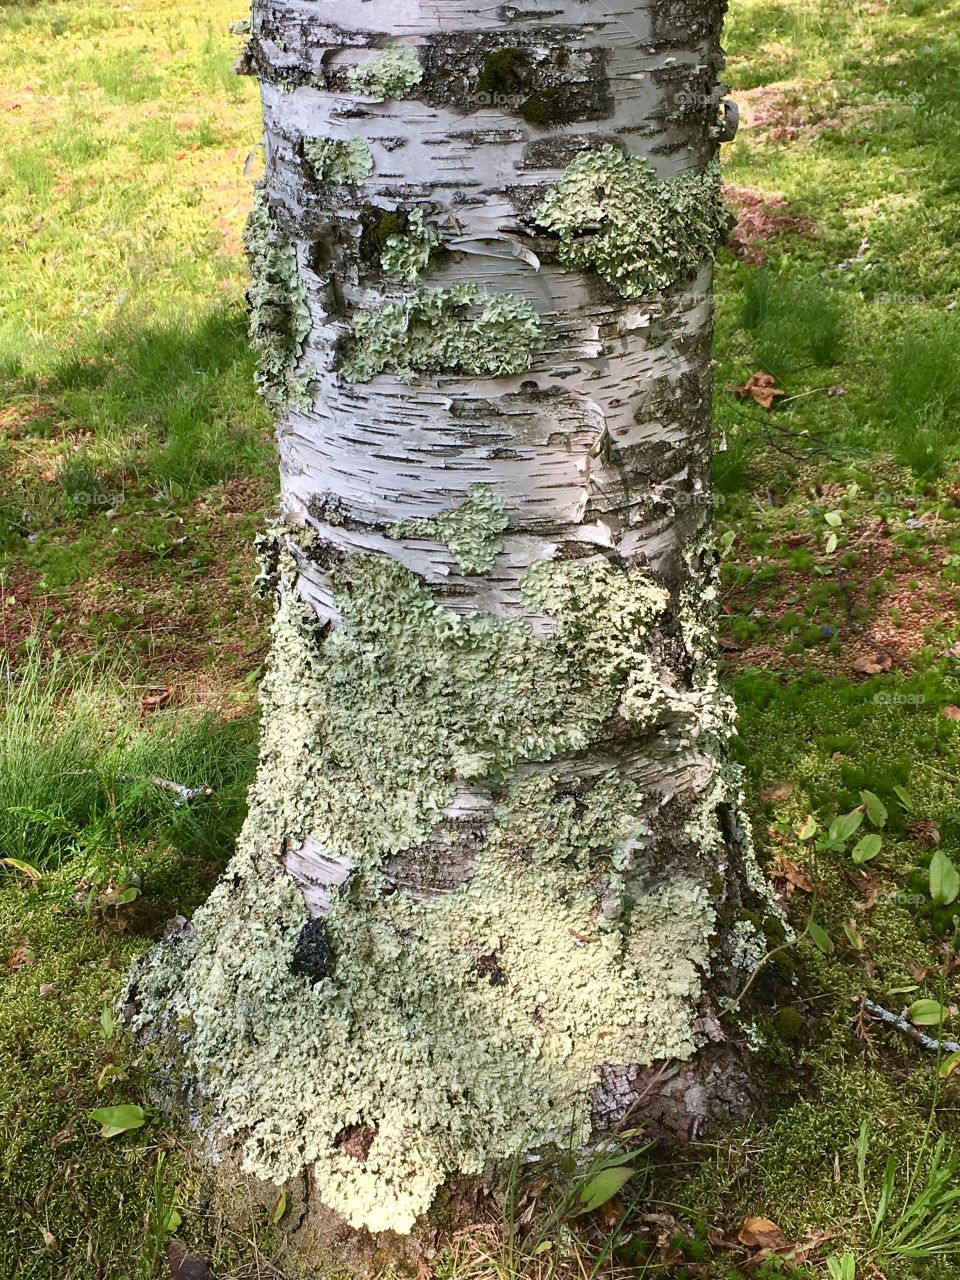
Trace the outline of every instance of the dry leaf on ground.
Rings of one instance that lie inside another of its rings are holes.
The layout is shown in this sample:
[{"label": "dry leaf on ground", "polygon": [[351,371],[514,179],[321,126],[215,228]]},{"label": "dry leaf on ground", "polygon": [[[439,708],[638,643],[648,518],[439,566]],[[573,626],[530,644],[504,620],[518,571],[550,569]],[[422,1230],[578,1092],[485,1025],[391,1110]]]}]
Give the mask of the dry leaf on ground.
[{"label": "dry leaf on ground", "polygon": [[734,389],[738,397],[742,399],[751,398],[764,408],[769,410],[772,406],[774,399],[786,395],[785,391],[775,387],[775,377],[763,371],[757,371],[751,375],[747,381],[738,385]]}]

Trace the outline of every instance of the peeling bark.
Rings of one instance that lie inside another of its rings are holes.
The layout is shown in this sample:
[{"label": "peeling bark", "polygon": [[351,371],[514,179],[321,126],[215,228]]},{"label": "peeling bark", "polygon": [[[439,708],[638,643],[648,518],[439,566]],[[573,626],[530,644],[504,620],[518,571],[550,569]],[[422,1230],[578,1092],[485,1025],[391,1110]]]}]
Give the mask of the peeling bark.
[{"label": "peeling bark", "polygon": [[[149,956],[136,976],[136,1026],[144,1033],[176,1028],[220,1135],[252,1173],[281,1180],[309,1168],[319,1196],[355,1226],[408,1231],[444,1181],[571,1130],[582,1143],[644,1107],[666,1126],[698,1133],[708,1116],[749,1101],[715,1008],[763,954],[770,903],[754,862],[735,768],[726,757],[734,711],[719,685],[713,640],[716,578],[709,528],[711,254],[720,216],[706,181],[722,131],[719,32],[723,6],[708,0],[554,0],[520,6],[373,0],[256,0],[244,63],[261,78],[268,168],[249,251],[283,331],[278,343],[250,294],[278,417],[283,521],[265,555],[264,582],[279,593],[259,771],[237,856],[189,935]],[[622,223],[595,272],[595,248],[643,173],[663,219]],[[662,265],[670,284],[640,297],[623,297],[614,253]],[[612,163],[627,191],[589,174],[595,158]]]}]

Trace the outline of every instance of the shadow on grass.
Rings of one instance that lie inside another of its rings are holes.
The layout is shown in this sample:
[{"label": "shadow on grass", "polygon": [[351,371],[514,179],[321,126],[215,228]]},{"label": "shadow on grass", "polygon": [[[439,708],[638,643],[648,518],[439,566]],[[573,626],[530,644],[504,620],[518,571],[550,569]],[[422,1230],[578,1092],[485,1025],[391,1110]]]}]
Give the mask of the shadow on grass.
[{"label": "shadow on grass", "polygon": [[39,435],[77,431],[89,438],[83,449],[89,462],[98,469],[119,471],[157,491],[181,498],[241,474],[259,473],[274,466],[269,417],[253,386],[253,358],[249,350],[245,315],[240,307],[221,306],[193,319],[177,317],[136,326],[127,325],[100,336],[96,346],[65,353],[47,372],[16,389],[41,396],[51,409],[47,416],[30,423],[27,434]]}]

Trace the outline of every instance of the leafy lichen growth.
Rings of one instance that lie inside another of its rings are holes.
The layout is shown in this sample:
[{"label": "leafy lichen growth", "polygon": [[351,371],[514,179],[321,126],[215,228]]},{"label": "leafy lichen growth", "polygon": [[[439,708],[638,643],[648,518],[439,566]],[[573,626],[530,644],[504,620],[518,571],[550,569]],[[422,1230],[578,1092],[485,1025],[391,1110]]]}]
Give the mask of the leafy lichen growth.
[{"label": "leafy lichen growth", "polygon": [[[684,826],[687,835],[706,857],[718,858],[728,839],[719,816],[724,813],[736,828],[744,882],[766,914],[778,920],[783,918],[772,891],[757,862],[751,825],[746,808],[742,768],[731,759],[729,747],[736,734],[736,708],[732,698],[721,686],[717,657],[717,618],[719,595],[719,557],[710,534],[689,544],[683,556],[691,574],[680,595],[679,621],[682,639],[693,668],[693,690],[687,697],[699,698],[701,710],[694,722],[696,735],[701,739],[711,762],[710,772]],[[747,953],[734,942],[732,962],[743,960]]]},{"label": "leafy lichen growth", "polygon": [[502,500],[489,485],[477,484],[469,487],[467,500],[458,507],[432,518],[401,521],[390,527],[390,535],[397,538],[416,537],[436,538],[447,545],[459,567],[464,573],[479,574],[490,572],[502,547],[500,535],[507,527],[508,523]]},{"label": "leafy lichen growth", "polygon": [[[277,823],[296,840],[312,833],[322,844],[336,846],[357,864],[371,865],[425,839],[455,793],[451,775],[470,783],[502,783],[522,759],[544,760],[588,746],[630,690],[630,675],[668,598],[664,591],[638,573],[624,573],[608,565],[546,564],[530,569],[523,587],[530,604],[551,613],[555,629],[548,642],[533,642],[529,625],[520,619],[503,621],[482,613],[456,614],[438,605],[410,571],[389,558],[352,557],[335,575],[338,606],[347,624],[318,645],[309,630],[291,623],[297,607],[284,595],[265,696],[269,706],[282,706],[275,739],[268,723],[263,760],[253,794],[262,806],[275,806]],[[314,744],[318,722],[327,726],[320,745]],[[283,779],[298,778],[296,786],[285,786]]]},{"label": "leafy lichen growth", "polygon": [[308,402],[305,379],[297,376],[296,370],[311,323],[305,291],[299,275],[295,246],[282,233],[272,217],[264,188],[260,183],[255,189],[253,207],[244,232],[244,244],[250,268],[250,281],[247,294],[250,338],[257,360],[255,379],[265,401],[278,413],[290,403],[305,406]]},{"label": "leafy lichen growth", "polygon": [[441,236],[434,228],[426,224],[423,211],[415,208],[410,214],[407,220],[405,231],[399,234],[388,236],[384,243],[380,258],[382,268],[388,274],[409,283],[417,281],[428,267],[431,255],[441,242]]},{"label": "leafy lichen growth", "polygon": [[531,355],[544,341],[539,316],[528,301],[506,294],[488,294],[474,284],[456,284],[451,290],[421,289],[400,301],[373,311],[361,311],[355,319],[353,335],[340,369],[346,380],[364,383],[385,370],[391,370],[401,382],[413,382],[419,372],[456,372],[464,374],[498,376],[523,372],[529,365]]},{"label": "leafy lichen growth", "polygon": [[348,72],[347,79],[350,88],[369,97],[375,102],[404,98],[422,79],[423,71],[416,53],[412,50],[398,45],[394,45],[380,51],[373,58]]},{"label": "leafy lichen growth", "polygon": [[[140,1024],[190,1025],[189,1051],[223,1131],[239,1144],[247,1171],[279,1181],[312,1164],[320,1196],[358,1227],[408,1229],[452,1170],[478,1174],[492,1161],[559,1132],[583,1142],[589,1125],[588,1095],[600,1061],[641,1063],[691,1055],[697,1046],[695,1011],[709,957],[713,910],[706,885],[685,873],[664,881],[642,866],[644,800],[634,783],[615,770],[574,783],[554,777],[547,762],[594,742],[621,703],[632,665],[666,606],[668,594],[638,573],[602,563],[539,563],[524,583],[530,604],[552,608],[553,633],[538,641],[526,620],[452,614],[436,603],[407,569],[384,557],[351,557],[334,579],[344,627],[324,636],[300,602],[288,568],[274,623],[272,664],[265,684],[261,763],[237,854],[187,938],[148,957],[136,974]],[[404,890],[385,893],[382,866],[395,852],[412,858],[463,789],[486,800],[487,815],[470,879],[426,901]],[[307,920],[303,897],[280,865],[282,850],[308,835],[355,869],[323,921],[324,966],[306,975],[291,970]],[[337,1145],[336,1135],[356,1124],[375,1133],[363,1161]]]},{"label": "leafy lichen growth", "polygon": [[374,172],[374,163],[366,142],[360,138],[352,138],[346,141],[308,137],[303,140],[302,148],[304,157],[315,179],[340,184],[359,185]]},{"label": "leafy lichen growth", "polygon": [[626,298],[637,298],[650,291],[665,288],[694,274],[706,258],[712,257],[725,226],[719,165],[713,161],[701,172],[685,173],[661,182],[646,158],[626,156],[610,143],[576,156],[534,215],[539,224],[560,237],[560,260],[577,269],[594,269]]}]

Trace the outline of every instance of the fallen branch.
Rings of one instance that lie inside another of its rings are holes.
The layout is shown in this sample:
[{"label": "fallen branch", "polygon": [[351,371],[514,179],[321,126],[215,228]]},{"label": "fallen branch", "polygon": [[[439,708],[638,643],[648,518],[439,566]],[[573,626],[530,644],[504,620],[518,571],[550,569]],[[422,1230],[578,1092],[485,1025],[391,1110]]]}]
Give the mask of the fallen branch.
[{"label": "fallen branch", "polygon": [[175,795],[176,799],[175,804],[178,807],[187,805],[198,799],[208,799],[213,793],[213,788],[208,786],[196,787],[187,787],[186,785],[158,777],[154,777],[152,781],[155,785]]},{"label": "fallen branch", "polygon": [[[152,777],[151,782],[155,785],[171,793],[176,797],[175,804],[178,808],[199,799],[208,799],[213,793],[213,788],[209,786],[192,787],[159,777]],[[98,771],[91,769],[69,771],[68,776],[75,777],[90,775]],[[138,776],[125,772],[117,775],[121,780],[136,780]]]},{"label": "fallen branch", "polygon": [[899,1016],[865,997],[861,997],[861,1005],[879,1020],[908,1036],[923,1047],[933,1052],[960,1053],[960,1042],[934,1038],[924,1033],[909,1021],[906,1008]]}]

